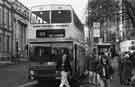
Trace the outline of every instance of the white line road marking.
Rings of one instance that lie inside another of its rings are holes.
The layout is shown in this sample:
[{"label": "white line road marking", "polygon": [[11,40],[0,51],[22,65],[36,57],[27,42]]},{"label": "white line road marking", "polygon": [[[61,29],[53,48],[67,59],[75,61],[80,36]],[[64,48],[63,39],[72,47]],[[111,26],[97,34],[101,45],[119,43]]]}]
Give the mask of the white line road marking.
[{"label": "white line road marking", "polygon": [[34,80],[36,81],[29,82],[19,86],[17,87],[26,87],[38,84],[38,81]]}]

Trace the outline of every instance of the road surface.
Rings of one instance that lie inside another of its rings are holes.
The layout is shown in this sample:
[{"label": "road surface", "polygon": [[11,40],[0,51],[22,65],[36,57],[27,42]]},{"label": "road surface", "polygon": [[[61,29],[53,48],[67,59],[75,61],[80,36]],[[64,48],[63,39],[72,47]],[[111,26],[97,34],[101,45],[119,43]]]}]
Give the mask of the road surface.
[{"label": "road surface", "polygon": [[20,64],[12,65],[4,66],[0,67],[0,87],[18,87],[18,85],[23,84],[27,82],[27,77],[28,63],[22,63]]}]

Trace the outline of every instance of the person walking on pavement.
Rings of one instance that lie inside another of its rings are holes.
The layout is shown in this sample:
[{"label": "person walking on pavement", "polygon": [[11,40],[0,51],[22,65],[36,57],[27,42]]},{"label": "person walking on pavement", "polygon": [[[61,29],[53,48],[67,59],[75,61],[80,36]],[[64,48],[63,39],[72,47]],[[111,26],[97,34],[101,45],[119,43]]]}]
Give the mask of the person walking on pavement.
[{"label": "person walking on pavement", "polygon": [[69,58],[69,54],[68,49],[64,49],[63,56],[62,54],[62,59],[61,68],[62,66],[61,71],[61,82],[59,87],[65,87],[63,86],[70,87],[70,85],[68,79],[69,73],[71,70],[70,62]]},{"label": "person walking on pavement", "polygon": [[130,56],[130,52],[125,52],[124,57],[121,61],[120,68],[120,81],[122,85],[124,84],[125,85],[129,85],[131,75],[132,67],[132,62]]},{"label": "person walking on pavement", "polygon": [[101,63],[98,65],[97,70],[97,71],[100,75],[102,79],[103,79],[106,86],[104,87],[110,87],[110,78],[113,73],[113,70],[110,64],[109,63],[107,56],[103,55],[102,54]]},{"label": "person walking on pavement", "polygon": [[131,66],[130,67],[131,72],[130,70],[130,80],[132,85],[135,85],[135,52],[133,52],[132,54],[131,52],[130,59],[129,57],[130,61],[131,65],[130,63]]}]

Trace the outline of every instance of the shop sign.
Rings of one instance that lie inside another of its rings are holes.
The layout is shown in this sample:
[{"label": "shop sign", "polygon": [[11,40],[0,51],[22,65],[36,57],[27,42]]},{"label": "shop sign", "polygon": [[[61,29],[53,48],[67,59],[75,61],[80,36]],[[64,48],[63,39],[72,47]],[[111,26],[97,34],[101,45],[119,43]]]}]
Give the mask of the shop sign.
[{"label": "shop sign", "polygon": [[30,10],[21,3],[19,1],[15,1],[17,2],[14,4],[14,9],[19,13],[27,17],[29,17]]},{"label": "shop sign", "polygon": [[100,37],[100,23],[96,22],[94,22],[93,25],[93,37]]}]

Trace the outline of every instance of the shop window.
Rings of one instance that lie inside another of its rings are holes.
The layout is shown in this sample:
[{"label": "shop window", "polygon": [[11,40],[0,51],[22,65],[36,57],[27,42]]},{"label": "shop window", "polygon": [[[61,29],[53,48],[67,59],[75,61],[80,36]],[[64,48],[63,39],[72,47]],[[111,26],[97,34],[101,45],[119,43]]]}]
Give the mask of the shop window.
[{"label": "shop window", "polygon": [[12,19],[11,21],[12,17],[11,12],[10,10],[8,16],[9,14],[9,26],[10,28],[8,29],[11,29],[12,23]]},{"label": "shop window", "polygon": [[[2,38],[0,34],[0,48],[2,48]],[[3,49],[0,49],[0,53],[2,50]]]},{"label": "shop window", "polygon": [[7,52],[11,51],[10,50],[10,37],[8,35],[6,41],[7,39]]},{"label": "shop window", "polygon": [[7,9],[6,15],[7,19],[6,17],[6,23],[9,28],[9,10]]},{"label": "shop window", "polygon": [[10,43],[11,45],[10,40],[10,36],[6,35],[5,37],[4,35],[4,52],[9,52],[10,50]]},{"label": "shop window", "polygon": [[0,34],[0,52],[4,51],[3,50],[3,36],[4,35]]},{"label": "shop window", "polygon": [[0,26],[1,26],[3,19],[3,18],[2,15],[3,17],[2,12],[2,7],[0,7]]},{"label": "shop window", "polygon": [[5,34],[4,37],[4,52],[7,52],[7,42]]},{"label": "shop window", "polygon": [[4,22],[6,29],[8,25],[9,27],[9,12],[7,8],[5,8],[4,11]]}]

